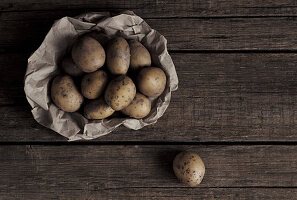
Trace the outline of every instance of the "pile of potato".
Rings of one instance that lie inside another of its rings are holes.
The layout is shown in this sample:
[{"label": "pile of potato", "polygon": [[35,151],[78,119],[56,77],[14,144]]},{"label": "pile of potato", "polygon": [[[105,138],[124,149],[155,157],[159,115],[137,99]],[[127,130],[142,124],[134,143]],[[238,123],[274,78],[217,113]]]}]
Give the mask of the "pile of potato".
[{"label": "pile of potato", "polygon": [[71,55],[66,56],[61,62],[61,66],[65,74],[55,77],[51,86],[51,97],[56,106],[66,112],[75,112],[81,109],[87,119],[103,119],[108,117],[115,113],[115,111],[120,111],[124,114],[137,119],[144,118],[150,113],[151,107],[151,102],[148,97],[157,97],[163,93],[166,85],[166,76],[163,70],[157,67],[152,67],[151,56],[149,52],[140,42],[133,40],[128,41],[121,37],[111,38],[102,33],[93,32],[80,37],[74,44],[71,51]]}]

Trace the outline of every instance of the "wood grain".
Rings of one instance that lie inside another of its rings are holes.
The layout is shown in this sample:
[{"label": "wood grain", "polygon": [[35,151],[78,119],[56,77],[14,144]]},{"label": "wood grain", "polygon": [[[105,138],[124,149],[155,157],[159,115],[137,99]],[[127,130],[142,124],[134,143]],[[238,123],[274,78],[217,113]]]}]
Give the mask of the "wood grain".
[{"label": "wood grain", "polygon": [[231,0],[201,0],[197,1],[193,0],[181,1],[171,1],[167,0],[157,1],[151,0],[137,1],[127,0],[123,1],[117,0],[103,0],[99,1],[91,0],[74,0],[70,1],[50,0],[29,0],[25,1],[19,0],[2,0],[0,4],[0,11],[23,11],[40,10],[77,9],[85,11],[90,11],[99,10],[104,11],[109,10],[116,11],[130,9],[144,17],[215,17],[246,16],[296,16],[297,12],[297,5],[295,0],[284,0],[280,1],[270,0],[261,1],[255,0],[239,0],[235,1]]},{"label": "wood grain", "polygon": [[[212,197],[221,197],[225,200],[229,197],[248,199],[255,197],[267,199],[269,197],[291,199],[295,198],[297,183],[297,160],[296,156],[297,146],[287,146],[283,145],[273,146],[239,146],[235,145],[227,146],[203,146],[177,146],[165,145],[123,146],[117,145],[113,146],[105,145],[101,146],[93,145],[61,145],[43,146],[27,145],[7,146],[0,146],[1,159],[0,172],[1,170],[0,191],[1,197],[25,197],[31,199],[49,199],[49,197],[63,199],[95,199],[99,197],[113,197],[117,199],[126,195],[134,198],[143,196],[147,198],[168,197],[182,198],[200,196],[205,199]],[[172,161],[175,155],[182,150],[188,150],[196,152],[202,157],[206,167],[206,174],[202,183],[199,187],[190,189],[178,182],[172,171]],[[288,192],[284,192],[284,187],[289,187]],[[276,186],[280,189],[270,189]],[[227,192],[228,187],[233,187]],[[249,187],[248,190],[242,187]],[[251,194],[244,193],[255,192]]]},{"label": "wood grain", "polygon": [[103,200],[123,200],[121,199],[130,200],[180,200],[193,200],[197,199],[201,200],[218,199],[223,200],[238,199],[243,200],[258,199],[281,200],[296,200],[297,192],[297,188],[200,188],[202,187],[194,188],[166,188],[162,187],[142,188],[129,188],[103,189],[99,187],[91,190],[87,188],[73,190],[69,189],[64,191],[60,190],[50,191],[52,192],[47,191],[40,193],[33,191],[13,190],[9,190],[14,193],[4,192],[0,192],[1,196],[6,200],[27,199],[33,200],[48,199],[73,200],[83,200],[81,199],[96,200],[98,199]]},{"label": "wood grain", "polygon": [[[297,101],[297,52],[297,2],[292,0],[275,1],[239,0],[200,0],[174,1],[162,0],[126,1],[110,0],[74,0],[70,1],[50,0],[1,0],[0,5],[0,142],[0,193],[1,199],[133,199],[227,199],[297,199],[297,129],[296,125]],[[132,10],[168,39],[168,46],[175,64],[180,82],[178,91],[173,93],[171,104],[162,118],[154,125],[135,131],[120,127],[112,133],[89,143],[65,143],[66,139],[54,132],[38,124],[33,118],[23,90],[23,80],[29,55],[39,46],[55,20],[65,16],[72,16],[91,11],[107,11],[118,12],[127,9]],[[206,174],[202,184],[195,188],[189,188],[178,182],[172,171],[172,161],[175,155],[182,150],[189,150],[199,153],[206,165]],[[181,145],[189,142],[196,145]],[[45,145],[24,145],[32,143]]]},{"label": "wood grain", "polygon": [[[165,114],[156,124],[137,131],[132,131],[126,128],[122,127],[107,136],[102,137],[97,141],[155,141],[188,142],[253,141],[297,141],[296,127],[297,99],[296,85],[297,81],[297,54],[275,54],[257,53],[249,54],[235,53],[207,54],[201,53],[189,54],[171,53],[180,81],[178,91],[173,93],[171,104]],[[0,56],[1,75],[0,84],[0,118],[5,120],[0,120],[0,136],[2,141],[20,142],[25,141],[66,141],[63,137],[37,124],[33,118],[23,92],[23,79],[25,71],[26,59],[27,54],[7,54]]]},{"label": "wood grain", "polygon": [[[151,19],[146,19],[146,21],[153,28],[157,30],[168,39],[168,50],[202,51],[235,50],[262,50],[272,50],[276,51],[297,50],[297,36],[296,32],[297,28],[297,17],[272,17],[268,18],[203,18],[199,19],[191,18]],[[49,11],[21,12],[13,12],[3,13],[0,17],[0,29],[5,31],[0,31],[0,52],[31,52],[37,49],[55,20],[67,15],[74,16],[81,12],[71,11],[57,11],[53,12]]]}]

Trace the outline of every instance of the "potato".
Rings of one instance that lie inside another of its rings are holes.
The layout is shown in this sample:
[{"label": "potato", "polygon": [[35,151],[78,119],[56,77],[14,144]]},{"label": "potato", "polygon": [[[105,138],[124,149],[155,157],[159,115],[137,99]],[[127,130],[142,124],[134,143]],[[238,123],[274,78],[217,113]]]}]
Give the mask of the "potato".
[{"label": "potato", "polygon": [[91,37],[97,40],[104,48],[106,47],[108,42],[110,39],[111,38],[107,35],[101,32],[93,31],[87,34],[86,35]]},{"label": "potato", "polygon": [[142,67],[151,65],[151,57],[149,51],[139,42],[135,40],[130,40],[129,43],[131,57],[130,58],[130,68],[134,70],[136,70]]},{"label": "potato", "polygon": [[74,112],[78,110],[83,102],[83,97],[79,92],[76,87],[71,77],[67,75],[63,75],[65,76],[57,76],[53,81],[51,87],[51,97],[54,103],[61,109],[67,112]]},{"label": "potato", "polygon": [[108,105],[112,107],[115,111],[121,110],[129,105],[132,101],[135,96],[136,92],[136,88],[135,85],[129,76],[121,75],[111,81],[108,85],[105,92],[105,100]]},{"label": "potato", "polygon": [[108,77],[106,73],[102,70],[97,70],[97,71],[84,75],[81,82],[81,91],[83,96],[89,99],[95,99],[102,95],[106,86],[108,81]]},{"label": "potato", "polygon": [[151,109],[151,103],[149,99],[143,95],[137,92],[134,98],[130,104],[125,108],[122,110],[121,110],[124,114],[129,115],[129,116],[137,119],[146,117],[149,113]]},{"label": "potato", "polygon": [[129,46],[127,42],[124,38],[120,37],[119,37],[112,39],[109,43],[107,49],[107,66],[109,70],[112,74],[119,75],[123,75],[127,73],[129,67],[130,61],[130,51]]},{"label": "potato", "polygon": [[192,187],[197,185],[200,184],[204,176],[205,172],[205,166],[202,160],[196,153],[188,152],[185,151],[178,154],[175,158],[173,162],[173,168],[174,172],[178,179],[182,181],[184,183]]},{"label": "potato", "polygon": [[104,65],[106,56],[103,48],[99,42],[93,38],[87,36],[83,36],[77,40],[72,49],[72,58],[74,62],[75,63],[79,66],[81,70],[88,73],[96,71],[98,69]]},{"label": "potato", "polygon": [[115,112],[110,106],[106,104],[103,97],[100,98],[95,100],[90,101],[89,103],[85,105],[84,110],[84,116],[88,119],[102,119],[106,118],[110,116]]},{"label": "potato", "polygon": [[62,61],[61,66],[62,64],[62,68],[65,72],[66,73],[70,75],[75,77],[83,75],[84,72],[74,63],[71,57],[65,57]]},{"label": "potato", "polygon": [[164,72],[160,68],[154,67],[147,67],[149,68],[145,68],[140,71],[137,77],[137,86],[140,92],[145,95],[151,97],[156,97],[160,95],[161,95],[165,88],[166,84],[166,76]]}]

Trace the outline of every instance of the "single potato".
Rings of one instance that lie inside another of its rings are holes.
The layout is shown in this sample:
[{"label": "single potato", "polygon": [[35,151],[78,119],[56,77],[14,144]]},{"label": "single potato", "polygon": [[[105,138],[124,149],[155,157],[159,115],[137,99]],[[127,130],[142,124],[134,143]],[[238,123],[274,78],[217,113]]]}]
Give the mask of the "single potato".
[{"label": "single potato", "polygon": [[109,42],[107,49],[107,66],[109,70],[112,74],[119,75],[123,75],[127,73],[129,67],[130,61],[130,51],[128,42],[122,37],[118,37],[113,39]]},{"label": "single potato", "polygon": [[71,57],[65,57],[62,61],[61,66],[62,64],[62,70],[63,68],[64,72],[71,76],[74,76],[75,77],[83,75],[84,73],[73,61]]},{"label": "single potato", "polygon": [[160,68],[154,67],[147,67],[149,68],[145,68],[140,71],[137,77],[137,86],[140,92],[145,95],[151,97],[156,97],[162,94],[165,88],[166,84],[166,76],[164,72]]},{"label": "single potato", "polygon": [[151,103],[149,99],[143,95],[137,92],[134,98],[130,104],[125,108],[122,110],[121,111],[125,114],[131,117],[138,119],[146,117],[150,112],[151,108]]},{"label": "single potato", "polygon": [[130,58],[130,67],[132,70],[136,70],[142,67],[149,66],[151,65],[151,57],[149,51],[139,42],[135,40],[130,40],[129,43],[131,57]]},{"label": "single potato", "polygon": [[75,63],[79,66],[81,70],[88,73],[96,71],[98,69],[104,65],[106,56],[103,48],[99,42],[93,38],[87,36],[83,36],[77,40],[72,49],[72,58]]},{"label": "single potato", "polygon": [[202,160],[196,153],[188,152],[185,151],[178,154],[175,158],[173,162],[173,168],[174,172],[178,179],[182,181],[184,183],[192,187],[193,187],[201,183],[205,173],[205,166]]},{"label": "single potato", "polygon": [[76,87],[71,77],[67,75],[63,75],[65,76],[57,76],[53,81],[51,87],[51,97],[54,103],[61,109],[67,112],[74,112],[78,110],[83,102],[83,97],[79,92]]},{"label": "single potato", "polygon": [[102,95],[106,86],[108,82],[108,77],[106,73],[102,70],[97,70],[97,71],[84,75],[81,82],[81,91],[84,97],[88,98],[89,99],[95,99]]},{"label": "single potato", "polygon": [[106,103],[103,97],[100,98],[95,100],[90,101],[89,103],[85,105],[84,110],[84,116],[88,119],[103,119],[108,117],[112,115],[115,111],[108,105]]},{"label": "single potato", "polygon": [[115,111],[121,110],[128,106],[132,101],[135,96],[136,92],[136,88],[135,85],[129,76],[121,75],[111,81],[108,85],[105,92],[105,100],[108,105],[112,107]]}]

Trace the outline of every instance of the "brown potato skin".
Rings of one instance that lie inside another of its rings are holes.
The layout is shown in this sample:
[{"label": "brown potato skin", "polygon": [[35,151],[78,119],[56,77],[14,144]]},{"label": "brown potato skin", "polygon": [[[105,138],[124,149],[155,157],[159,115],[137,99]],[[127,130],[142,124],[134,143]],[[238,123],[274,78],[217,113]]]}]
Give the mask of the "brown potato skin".
[{"label": "brown potato skin", "polygon": [[84,75],[81,82],[81,91],[83,96],[89,99],[95,99],[102,95],[106,86],[108,82],[108,75],[102,70],[97,70],[97,71]]},{"label": "brown potato skin", "polygon": [[118,37],[111,40],[110,41],[107,48],[107,66],[109,70],[112,74],[119,75],[123,75],[127,73],[129,67],[130,61],[130,50],[128,42],[122,37]]},{"label": "brown potato skin", "polygon": [[134,98],[130,104],[125,108],[122,110],[121,111],[125,114],[131,117],[138,119],[146,117],[150,112],[151,108],[151,103],[149,99],[143,95],[137,92]]},{"label": "brown potato skin", "polygon": [[101,98],[90,101],[89,103],[85,105],[84,110],[84,116],[88,119],[104,119],[110,116],[115,112],[105,101],[103,97],[101,97]]},{"label": "brown potato skin", "polygon": [[56,106],[57,106],[61,109],[67,112],[74,112],[78,110],[83,102],[83,97],[79,92],[76,87],[72,79],[69,75],[65,75],[63,76],[59,76],[55,77],[52,83],[51,88],[51,97]]},{"label": "brown potato skin", "polygon": [[127,76],[123,75],[121,75],[111,81],[110,82],[107,87],[105,91],[105,95],[104,95],[106,103],[110,106],[116,111],[121,110],[128,106],[132,101],[135,96],[136,92],[136,88],[134,83],[133,83],[132,79]]},{"label": "brown potato skin", "polygon": [[179,153],[175,158],[173,162],[173,168],[174,172],[178,179],[187,185],[193,187],[201,183],[205,173],[205,166],[202,160],[196,153],[188,152],[184,151],[184,152]]},{"label": "brown potato skin", "polygon": [[75,64],[79,66],[81,70],[88,73],[96,71],[98,69],[104,65],[106,56],[105,54],[105,50],[104,49],[98,41],[91,37],[85,36],[83,36],[77,40],[72,49],[72,58]]},{"label": "brown potato skin", "polygon": [[131,57],[130,58],[130,67],[132,70],[136,70],[142,67],[149,66],[151,66],[151,56],[148,50],[139,42],[135,40],[130,40],[129,43]]},{"label": "brown potato skin", "polygon": [[84,73],[73,61],[71,57],[65,57],[62,61],[61,65],[63,70],[64,70],[64,72],[71,76],[74,76],[75,77],[83,75]]},{"label": "brown potato skin", "polygon": [[166,84],[166,76],[164,72],[164,71],[159,68],[155,67],[146,67],[148,68],[143,68],[139,73],[137,77],[137,86],[140,92],[145,95],[151,97],[156,97],[160,95],[161,95],[165,88]]}]

